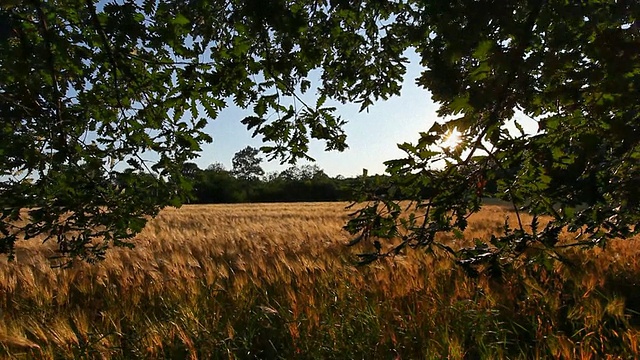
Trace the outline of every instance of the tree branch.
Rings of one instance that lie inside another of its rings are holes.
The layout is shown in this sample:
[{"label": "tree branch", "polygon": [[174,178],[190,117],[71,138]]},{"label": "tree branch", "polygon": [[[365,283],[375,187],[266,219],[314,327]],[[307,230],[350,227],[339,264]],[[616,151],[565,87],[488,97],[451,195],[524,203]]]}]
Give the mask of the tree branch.
[{"label": "tree branch", "polygon": [[[52,43],[53,41],[51,32],[47,22],[45,13],[39,0],[31,0],[34,6],[38,15],[39,23],[43,36],[44,43],[47,54],[47,64],[52,77],[52,84],[54,97],[53,102],[55,105],[55,113],[58,129],[58,136],[56,146],[51,146],[54,148],[57,147],[59,152],[63,152],[63,155],[68,156],[66,153],[66,145],[67,140],[62,117],[62,95],[59,88],[58,72],[56,71]],[[50,134],[52,139],[54,134]]]}]

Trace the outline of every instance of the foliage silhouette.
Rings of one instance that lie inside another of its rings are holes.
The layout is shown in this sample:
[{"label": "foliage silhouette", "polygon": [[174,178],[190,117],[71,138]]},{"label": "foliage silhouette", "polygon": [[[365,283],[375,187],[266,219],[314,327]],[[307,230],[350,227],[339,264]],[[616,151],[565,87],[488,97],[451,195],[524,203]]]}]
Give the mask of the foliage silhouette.
[{"label": "foliage silhouette", "polygon": [[[582,232],[577,244],[604,245],[609,238],[637,234],[640,209],[640,129],[638,96],[640,77],[640,8],[631,2],[535,0],[493,1],[289,1],[125,1],[96,5],[92,0],[48,1],[35,0],[0,4],[0,111],[2,139],[0,146],[0,252],[13,255],[15,241],[41,235],[58,242],[61,256],[91,261],[102,258],[109,246],[131,246],[130,239],[164,206],[180,204],[191,184],[182,166],[194,158],[202,143],[211,140],[202,128],[231,102],[255,112],[241,121],[267,144],[262,148],[271,158],[292,162],[307,155],[310,138],[325,140],[327,150],[345,150],[344,121],[326,103],[329,99],[360,104],[362,111],[375,102],[400,93],[409,48],[416,50],[425,69],[416,82],[430,92],[444,120],[422,134],[416,144],[400,144],[408,157],[387,162],[391,180],[362,199],[376,200],[356,213],[346,228],[362,240],[397,241],[388,252],[380,245],[367,259],[398,253],[407,247],[440,247],[471,269],[487,263],[494,267],[512,261],[533,245],[553,255],[561,228]],[[486,185],[495,184],[499,196],[512,203],[519,223],[516,229],[505,227],[504,236],[477,240],[477,247],[456,250],[436,241],[437,232],[454,232],[463,238],[468,216],[479,209]],[[508,129],[518,111],[538,122],[539,132],[513,134]],[[549,215],[554,219],[544,227],[523,224],[518,214],[526,211],[538,216]],[[438,147],[443,135],[455,129],[461,133],[462,142],[454,149]],[[414,215],[403,217],[393,195],[400,193],[413,203]],[[298,95],[314,87],[319,97],[314,105],[306,103]],[[320,81],[312,84],[310,72],[320,68]]]},{"label": "foliage silhouette", "polygon": [[258,149],[248,146],[234,154],[232,161],[233,168],[232,173],[240,179],[249,181],[253,180],[257,180],[260,176],[264,175],[264,171],[260,165],[262,159],[258,156],[260,152]]}]

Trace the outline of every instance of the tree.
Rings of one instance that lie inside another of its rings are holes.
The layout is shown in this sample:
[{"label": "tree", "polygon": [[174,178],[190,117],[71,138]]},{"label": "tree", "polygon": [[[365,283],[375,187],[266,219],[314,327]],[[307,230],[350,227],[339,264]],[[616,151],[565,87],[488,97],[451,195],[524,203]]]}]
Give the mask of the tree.
[{"label": "tree", "polygon": [[338,188],[338,182],[333,180],[326,175],[323,170],[316,165],[305,165],[301,166],[292,166],[286,169],[279,174],[274,174],[264,179],[256,194],[258,201],[266,202],[275,201],[300,202],[301,201],[337,201],[344,194]]},{"label": "tree", "polygon": [[[378,99],[399,94],[405,70],[405,50],[415,48],[425,69],[417,80],[441,106],[439,114],[447,119],[421,134],[416,144],[400,144],[408,157],[388,162],[390,194],[400,190],[420,211],[404,220],[392,196],[381,197],[357,214],[347,227],[362,240],[397,239],[391,251],[362,255],[366,262],[411,247],[440,247],[471,268],[482,262],[495,264],[515,259],[527,246],[536,245],[552,253],[560,228],[583,229],[582,244],[600,244],[615,236],[627,237],[639,231],[640,195],[638,96],[640,70],[640,9],[634,2],[537,0],[489,1],[284,1],[120,1],[100,6],[89,0],[31,1],[0,4],[0,113],[1,125],[0,160],[0,252],[12,254],[16,240],[41,235],[58,240],[60,253],[92,260],[102,257],[109,246],[126,244],[162,206],[178,205],[187,182],[180,170],[210,137],[202,131],[208,120],[215,119],[228,100],[255,113],[241,121],[266,143],[262,150],[284,162],[306,157],[310,137],[326,141],[328,151],[345,149],[344,123],[325,102],[330,99],[361,104],[362,111]],[[468,215],[478,210],[486,182],[493,181],[516,210],[554,217],[552,222],[540,230],[536,224],[505,230],[504,236],[478,240],[478,248],[452,249],[435,241],[435,233],[452,231],[462,235]],[[535,134],[513,134],[507,129],[517,110],[537,121],[541,130]],[[459,146],[439,147],[442,137],[455,129],[462,134]],[[313,87],[319,96],[316,104],[307,104],[297,95]],[[321,68],[320,80],[313,85],[310,72]],[[142,157],[151,151],[159,159],[151,163]]]},{"label": "tree", "polygon": [[291,180],[310,180],[316,177],[327,177],[323,170],[316,165],[315,164],[311,165],[307,164],[302,166],[292,166],[286,169],[280,173],[280,177],[284,179]]},{"label": "tree", "polygon": [[207,168],[207,170],[218,172],[222,172],[227,171],[225,167],[222,163],[218,162],[210,164]]},{"label": "tree", "polygon": [[216,163],[209,166],[206,170],[202,171],[199,177],[194,184],[194,193],[196,200],[201,203],[233,203],[240,202],[245,200],[244,190],[242,184],[229,171],[225,170],[223,164]]},{"label": "tree", "polygon": [[[324,8],[315,10],[316,2],[302,1],[293,6],[283,1],[264,3],[260,1],[203,2],[167,1],[117,1],[102,5],[91,0],[34,1],[0,3],[0,131],[3,140],[0,144],[0,252],[12,257],[16,241],[43,235],[45,241],[53,239],[58,242],[60,255],[70,260],[76,257],[90,261],[101,259],[110,246],[131,246],[130,240],[161,207],[181,204],[188,181],[182,174],[181,165],[195,157],[202,143],[212,139],[202,131],[209,119],[215,119],[230,99],[240,107],[253,107],[256,116],[245,119],[245,123],[268,141],[270,153],[291,161],[306,155],[309,137],[325,140],[329,149],[344,149],[343,122],[319,101],[316,105],[296,109],[281,104],[280,99],[293,96],[295,89],[307,90],[309,70],[342,57],[323,52],[331,44],[315,45],[330,23],[335,37],[351,33],[350,29],[341,29],[338,18],[330,19]],[[272,110],[283,114],[271,124],[264,117]],[[328,79],[324,98],[341,91],[331,88]],[[292,51],[299,44],[304,51]],[[150,173],[156,182],[148,183]]]},{"label": "tree", "polygon": [[258,156],[260,152],[258,149],[248,146],[237,152],[232,159],[233,173],[237,178],[244,180],[253,181],[259,179],[260,176],[264,175],[264,171],[260,165],[262,159]]},{"label": "tree", "polygon": [[197,177],[200,172],[203,171],[199,168],[197,164],[190,162],[186,162],[188,163],[183,164],[182,170],[181,172],[184,177],[189,179],[193,179]]},{"label": "tree", "polygon": [[[640,34],[639,29],[640,7],[626,2],[569,2],[533,0],[511,2],[491,11],[484,10],[489,2],[455,1],[446,11],[438,1],[422,5],[417,12],[424,17],[413,25],[428,30],[419,34],[425,37],[415,44],[426,69],[416,81],[432,92],[432,98],[441,104],[439,114],[450,119],[436,124],[415,143],[398,145],[408,154],[406,158],[387,162],[388,172],[393,176],[388,193],[400,191],[408,195],[417,211],[403,219],[398,203],[379,198],[360,211],[347,228],[359,236],[356,240],[395,240],[389,250],[360,255],[364,263],[398,253],[408,247],[440,248],[451,254],[472,274],[482,269],[498,274],[533,247],[540,251],[534,259],[548,265],[548,258],[562,258],[557,251],[560,231],[566,229],[580,233],[576,241],[562,246],[604,246],[608,239],[629,237],[640,232],[640,161],[640,106],[636,100],[640,91]],[[518,225],[512,229],[505,220],[504,234],[486,239],[475,239],[476,246],[458,249],[437,241],[435,235],[442,232],[452,232],[462,239],[469,215],[479,210],[485,188],[488,182],[496,183],[499,196],[512,204]],[[516,110],[538,122],[538,133],[526,133],[516,120],[514,132],[507,130]],[[460,144],[449,149],[439,146],[443,137],[455,130],[462,132]],[[533,214],[533,220],[527,225],[520,215],[525,212]],[[551,216],[552,221],[542,227],[541,215]],[[432,171],[438,162],[444,163],[443,171]]]}]

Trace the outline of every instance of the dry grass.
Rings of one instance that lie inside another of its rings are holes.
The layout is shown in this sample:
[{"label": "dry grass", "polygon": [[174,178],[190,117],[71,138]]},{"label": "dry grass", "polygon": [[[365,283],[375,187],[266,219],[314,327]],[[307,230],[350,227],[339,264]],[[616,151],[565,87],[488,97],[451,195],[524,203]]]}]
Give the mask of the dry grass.
[{"label": "dry grass", "polygon": [[[341,230],[348,212],[341,203],[188,206],[165,210],[136,238],[136,250],[114,249],[103,263],[96,265],[81,264],[69,270],[51,269],[45,256],[50,252],[36,243],[21,244],[15,263],[0,262],[0,357],[12,358],[62,359],[83,358],[368,358],[580,358],[584,359],[639,357],[640,291],[636,282],[640,270],[637,240],[613,243],[606,251],[598,249],[588,251],[566,250],[565,255],[573,265],[556,264],[551,271],[533,266],[519,267],[500,281],[468,278],[445,257],[427,256],[419,251],[359,269],[350,263],[354,250],[343,247],[349,236]],[[500,229],[507,211],[497,206],[488,206],[471,220],[468,233],[481,238]]]}]

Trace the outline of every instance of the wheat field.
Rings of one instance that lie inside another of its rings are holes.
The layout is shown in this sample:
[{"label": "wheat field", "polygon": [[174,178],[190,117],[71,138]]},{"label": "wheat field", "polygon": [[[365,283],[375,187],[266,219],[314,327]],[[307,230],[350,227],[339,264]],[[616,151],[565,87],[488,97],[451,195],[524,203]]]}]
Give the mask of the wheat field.
[{"label": "wheat field", "polygon": [[[135,239],[136,249],[113,249],[104,261],[96,265],[78,264],[70,269],[50,268],[50,248],[35,241],[20,244],[15,263],[0,258],[0,359],[324,359],[516,359],[547,358],[570,359],[635,358],[640,357],[640,291],[637,283],[640,269],[637,240],[615,241],[607,249],[578,250],[569,248],[562,254],[571,262],[554,264],[553,269],[522,265],[501,279],[469,278],[447,256],[414,251],[364,267],[353,266],[355,249],[344,246],[350,237],[342,229],[348,218],[344,203],[279,204],[202,205],[163,210]],[[467,236],[485,237],[500,230],[509,211],[499,206],[487,206],[471,218]]]}]

